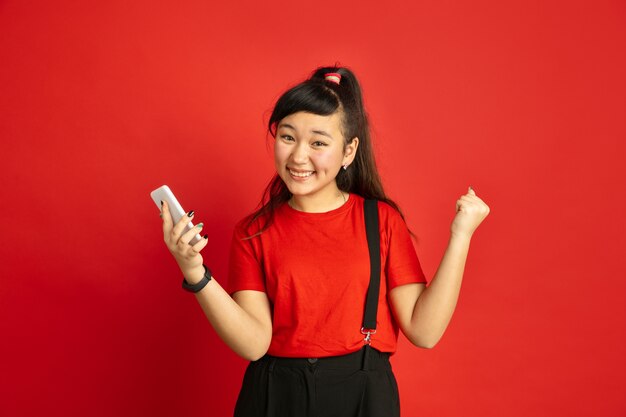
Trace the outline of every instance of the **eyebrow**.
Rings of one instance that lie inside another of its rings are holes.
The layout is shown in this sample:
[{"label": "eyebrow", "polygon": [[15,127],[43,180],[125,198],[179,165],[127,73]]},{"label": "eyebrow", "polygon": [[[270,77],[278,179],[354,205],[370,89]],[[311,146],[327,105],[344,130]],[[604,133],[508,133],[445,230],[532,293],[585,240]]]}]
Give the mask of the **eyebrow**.
[{"label": "eyebrow", "polygon": [[[324,131],[320,130],[313,130],[310,132],[317,134],[322,135],[334,140],[334,138],[328,133]],[[282,123],[280,124],[279,124],[278,128],[284,127],[289,128],[293,130],[297,130],[291,125],[286,123]]]}]

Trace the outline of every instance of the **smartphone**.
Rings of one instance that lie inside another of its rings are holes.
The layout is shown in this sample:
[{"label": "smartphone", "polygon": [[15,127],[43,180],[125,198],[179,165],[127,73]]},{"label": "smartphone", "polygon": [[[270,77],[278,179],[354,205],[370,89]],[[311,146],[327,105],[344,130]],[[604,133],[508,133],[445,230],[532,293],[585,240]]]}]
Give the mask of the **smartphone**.
[{"label": "smartphone", "polygon": [[[161,201],[167,202],[174,225],[187,213],[182,207],[170,189],[166,184],[150,192],[151,197],[159,209],[161,211]],[[193,245],[203,238],[197,233],[188,244]],[[186,226],[181,235],[194,227],[191,221]]]}]

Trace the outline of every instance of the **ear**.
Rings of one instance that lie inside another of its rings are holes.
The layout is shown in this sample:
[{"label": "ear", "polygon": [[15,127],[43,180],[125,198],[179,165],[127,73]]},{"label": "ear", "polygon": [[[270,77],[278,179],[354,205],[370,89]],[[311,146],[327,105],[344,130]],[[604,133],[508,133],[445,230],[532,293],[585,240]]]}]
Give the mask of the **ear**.
[{"label": "ear", "polygon": [[359,141],[358,137],[354,137],[351,142],[347,144],[344,150],[344,153],[343,164],[351,164],[355,158],[359,143]]}]

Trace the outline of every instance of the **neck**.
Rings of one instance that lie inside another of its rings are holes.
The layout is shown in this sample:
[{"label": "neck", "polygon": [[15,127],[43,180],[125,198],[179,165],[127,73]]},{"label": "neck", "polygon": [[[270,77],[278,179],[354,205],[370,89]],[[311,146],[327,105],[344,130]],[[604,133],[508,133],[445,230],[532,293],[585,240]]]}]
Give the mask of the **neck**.
[{"label": "neck", "polygon": [[327,198],[321,199],[320,197],[300,196],[293,195],[288,202],[291,207],[299,211],[311,213],[321,213],[330,211],[338,208],[347,202],[350,195],[337,189],[336,192]]}]

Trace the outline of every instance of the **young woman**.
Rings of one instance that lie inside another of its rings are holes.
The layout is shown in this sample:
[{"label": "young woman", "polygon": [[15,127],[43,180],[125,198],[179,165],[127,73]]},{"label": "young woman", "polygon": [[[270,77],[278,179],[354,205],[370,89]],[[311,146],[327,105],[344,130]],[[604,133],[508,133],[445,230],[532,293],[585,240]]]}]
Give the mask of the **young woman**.
[{"label": "young woman", "polygon": [[[276,174],[266,189],[260,208],[237,224],[231,245],[228,291],[218,284],[204,264],[200,253],[206,244],[206,238],[192,246],[188,243],[202,228],[202,223],[182,235],[183,228],[193,217],[193,210],[174,226],[165,202],[162,210],[164,239],[184,275],[183,285],[194,294],[217,333],[232,350],[249,361],[235,409],[235,416],[360,416],[383,417],[400,416],[398,387],[388,358],[395,352],[399,329],[416,347],[431,348],[438,342],[448,324],[457,301],[471,236],[490,210],[471,188],[456,201],[456,214],[452,222],[450,240],[438,270],[428,287],[403,217],[396,204],[386,196],[377,171],[360,86],[353,72],[344,67],[322,67],[314,71],[310,78],[285,92],[278,100],[269,121],[269,130],[273,137]],[[371,285],[370,249],[365,225],[364,200],[377,200],[378,226],[378,233],[379,251],[373,250],[372,259],[380,258],[380,283]],[[364,327],[364,313],[375,310],[375,327]],[[365,307],[369,286],[380,290]]]}]

